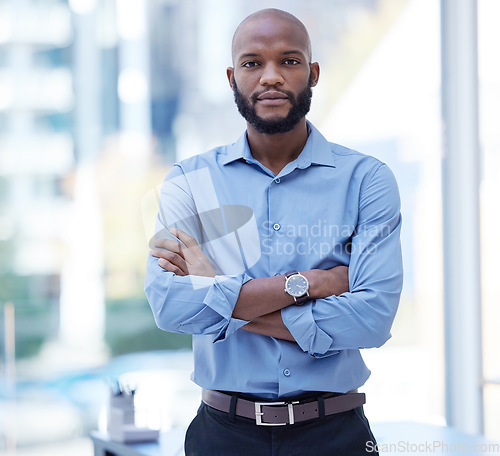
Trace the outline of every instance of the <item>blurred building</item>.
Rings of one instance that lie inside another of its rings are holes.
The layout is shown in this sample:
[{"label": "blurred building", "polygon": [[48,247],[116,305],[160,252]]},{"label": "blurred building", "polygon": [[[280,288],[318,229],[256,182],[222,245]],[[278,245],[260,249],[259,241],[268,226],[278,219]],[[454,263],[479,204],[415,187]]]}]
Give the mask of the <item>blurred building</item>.
[{"label": "blurred building", "polygon": [[[53,2],[46,6],[34,1],[0,1],[0,206],[0,266],[2,274],[1,300],[16,300],[20,307],[29,304],[43,308],[56,308],[59,300],[59,279],[61,267],[63,227],[70,200],[65,191],[65,181],[75,164],[72,114],[74,99],[70,46],[72,39],[71,15],[67,4]],[[31,328],[31,339],[39,340],[58,328],[52,312],[42,326]]]}]

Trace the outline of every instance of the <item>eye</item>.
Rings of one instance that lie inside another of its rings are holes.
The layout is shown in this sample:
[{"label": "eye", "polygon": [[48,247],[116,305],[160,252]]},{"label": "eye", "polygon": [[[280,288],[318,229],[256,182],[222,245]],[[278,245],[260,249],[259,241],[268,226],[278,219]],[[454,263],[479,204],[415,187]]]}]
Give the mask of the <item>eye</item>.
[{"label": "eye", "polygon": [[258,64],[258,63],[254,61],[250,61],[242,64],[241,66],[245,68],[253,68],[257,66]]},{"label": "eye", "polygon": [[282,62],[286,65],[296,65],[300,64],[300,61],[296,60],[298,59],[289,58],[291,59],[287,59]]}]

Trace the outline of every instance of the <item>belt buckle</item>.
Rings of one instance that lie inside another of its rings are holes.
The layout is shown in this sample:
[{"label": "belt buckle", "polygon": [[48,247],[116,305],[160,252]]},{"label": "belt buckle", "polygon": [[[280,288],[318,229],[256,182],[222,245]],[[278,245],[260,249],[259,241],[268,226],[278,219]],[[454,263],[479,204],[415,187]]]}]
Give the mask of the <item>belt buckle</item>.
[{"label": "belt buckle", "polygon": [[[288,402],[283,401],[279,402],[254,402],[255,410],[256,424],[262,426],[281,426],[289,424],[291,425],[295,423],[294,416],[293,405],[299,403],[299,401]],[[263,418],[264,413],[262,411],[262,406],[283,406],[285,405],[289,406],[288,407],[289,423],[273,423],[263,422]]]}]

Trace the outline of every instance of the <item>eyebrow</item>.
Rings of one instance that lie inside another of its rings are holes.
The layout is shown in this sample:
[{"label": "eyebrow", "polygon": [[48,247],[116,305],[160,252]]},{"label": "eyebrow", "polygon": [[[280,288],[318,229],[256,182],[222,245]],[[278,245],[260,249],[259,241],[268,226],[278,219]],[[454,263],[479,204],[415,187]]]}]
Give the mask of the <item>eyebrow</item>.
[{"label": "eyebrow", "polygon": [[[284,55],[299,54],[304,54],[304,52],[299,50],[286,50],[288,51],[284,51],[280,54]],[[262,54],[256,53],[246,53],[239,56],[239,59],[250,57],[258,57]]]},{"label": "eyebrow", "polygon": [[255,53],[245,53],[238,57],[240,59],[250,57],[257,57],[261,54]]}]

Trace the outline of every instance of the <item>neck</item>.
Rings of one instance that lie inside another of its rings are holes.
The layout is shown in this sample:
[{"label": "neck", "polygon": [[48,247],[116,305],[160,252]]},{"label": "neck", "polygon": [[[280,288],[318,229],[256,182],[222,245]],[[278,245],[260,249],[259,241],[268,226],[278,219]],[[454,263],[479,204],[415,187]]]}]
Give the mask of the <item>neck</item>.
[{"label": "neck", "polygon": [[249,124],[247,124],[247,138],[252,156],[276,175],[289,163],[298,157],[306,144],[308,136],[306,121],[304,117],[291,131],[284,133],[279,133],[271,135],[259,133]]}]

